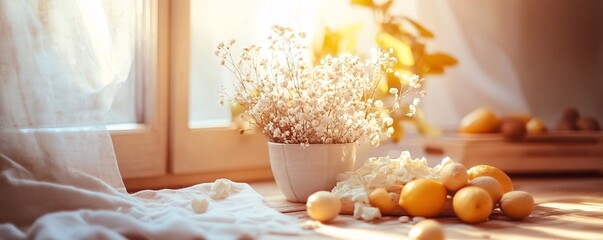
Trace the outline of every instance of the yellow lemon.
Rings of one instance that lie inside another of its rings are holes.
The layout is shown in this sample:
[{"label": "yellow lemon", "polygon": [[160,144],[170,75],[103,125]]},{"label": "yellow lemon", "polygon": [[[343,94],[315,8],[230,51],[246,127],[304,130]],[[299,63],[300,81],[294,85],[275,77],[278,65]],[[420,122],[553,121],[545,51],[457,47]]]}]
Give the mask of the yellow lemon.
[{"label": "yellow lemon", "polygon": [[324,191],[319,191],[309,196],[306,204],[307,210],[308,215],[313,219],[318,221],[325,222],[329,221],[335,218],[339,214],[341,207],[341,203],[339,198],[334,194],[330,192]]},{"label": "yellow lemon", "polygon": [[415,240],[441,240],[445,239],[444,231],[442,225],[438,222],[434,220],[430,219],[426,219],[421,221],[412,227],[408,235],[409,238]]},{"label": "yellow lemon", "polygon": [[463,164],[457,163],[452,163],[450,164],[446,164],[442,169],[440,173],[440,179],[447,190],[451,192],[455,192],[465,186],[468,182],[468,177],[467,170]]},{"label": "yellow lemon", "polygon": [[470,168],[467,172],[470,180],[482,176],[488,176],[492,177],[497,180],[503,189],[505,193],[513,190],[513,184],[511,178],[501,170],[495,167],[487,165],[478,165]]},{"label": "yellow lemon", "polygon": [[463,221],[469,223],[477,223],[482,222],[487,220],[493,208],[493,204],[491,196],[483,189],[478,187],[472,186],[467,187],[463,188],[456,193],[453,198],[453,209],[457,217]]},{"label": "yellow lemon", "polygon": [[489,176],[481,176],[471,180],[468,185],[470,186],[474,186],[479,187],[487,191],[491,197],[494,204],[497,204],[501,199],[504,193],[502,188],[500,184],[499,184],[497,180]]},{"label": "yellow lemon", "polygon": [[438,215],[443,209],[446,199],[447,194],[446,189],[443,184],[438,181],[429,179],[417,179],[410,182],[403,187],[400,195],[399,204],[407,213],[413,216],[428,217],[433,217]]},{"label": "yellow lemon", "polygon": [[392,198],[392,197],[389,192],[387,192],[385,188],[377,188],[370,193],[369,198],[369,202],[371,206],[379,208],[382,214],[393,211],[394,209],[399,208],[396,203]]},{"label": "yellow lemon", "polygon": [[535,118],[532,119],[526,123],[526,128],[529,133],[543,133],[547,132],[547,130],[546,126],[542,120]]},{"label": "yellow lemon", "polygon": [[529,193],[522,191],[512,191],[503,195],[500,204],[500,208],[504,215],[514,220],[520,220],[530,215],[534,208],[534,202],[533,197]]},{"label": "yellow lemon", "polygon": [[461,121],[459,127],[459,133],[468,133],[472,134],[483,133],[493,133],[497,132],[499,127],[500,121],[496,115],[490,110],[486,108],[480,108],[473,111],[464,117]]}]

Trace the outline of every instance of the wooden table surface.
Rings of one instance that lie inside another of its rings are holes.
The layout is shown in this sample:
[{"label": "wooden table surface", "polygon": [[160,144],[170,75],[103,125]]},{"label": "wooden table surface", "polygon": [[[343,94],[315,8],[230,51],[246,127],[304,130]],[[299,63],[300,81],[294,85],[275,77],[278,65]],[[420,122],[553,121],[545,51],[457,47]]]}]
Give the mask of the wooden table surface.
[{"label": "wooden table surface", "polygon": [[[436,218],[439,222],[443,223],[446,239],[603,239],[603,177],[592,176],[590,177],[526,178],[513,178],[515,190],[521,190],[529,192],[534,196],[536,204],[535,210],[529,217],[521,221],[511,221],[505,217],[497,210],[492,214],[489,221],[479,224],[465,224],[454,218]],[[357,220],[348,215],[340,215],[334,220],[315,229],[306,231],[303,235],[285,237],[289,239],[405,239],[414,222],[400,223],[397,217],[386,217],[382,219],[370,222]],[[266,201],[269,205],[286,214],[297,218],[301,224],[309,220],[303,204],[297,204],[286,202],[273,182],[251,184],[254,189],[266,197]],[[285,236],[263,236],[264,239],[283,239]]]}]

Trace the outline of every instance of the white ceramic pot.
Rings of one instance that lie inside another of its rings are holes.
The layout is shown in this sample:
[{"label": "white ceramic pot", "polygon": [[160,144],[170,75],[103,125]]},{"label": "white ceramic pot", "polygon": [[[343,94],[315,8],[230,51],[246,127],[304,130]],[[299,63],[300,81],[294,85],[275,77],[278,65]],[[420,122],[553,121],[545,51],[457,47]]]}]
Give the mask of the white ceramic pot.
[{"label": "white ceramic pot", "polygon": [[315,192],[323,190],[330,191],[336,184],[336,178],[338,174],[348,171],[354,170],[360,167],[359,163],[356,159],[356,143],[340,144],[312,144],[303,148],[300,144],[285,144],[268,142],[271,167],[274,176],[278,187],[285,196],[288,201],[297,202],[306,202],[308,197]]}]

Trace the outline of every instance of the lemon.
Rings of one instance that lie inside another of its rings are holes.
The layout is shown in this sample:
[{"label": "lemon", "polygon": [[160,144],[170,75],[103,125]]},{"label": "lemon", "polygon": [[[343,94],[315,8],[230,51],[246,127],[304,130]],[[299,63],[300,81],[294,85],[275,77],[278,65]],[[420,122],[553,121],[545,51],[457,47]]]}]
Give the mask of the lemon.
[{"label": "lemon", "polygon": [[379,208],[382,214],[384,213],[393,211],[394,209],[399,208],[394,200],[393,200],[391,195],[387,192],[385,188],[377,188],[370,193],[369,198],[369,202],[371,206]]},{"label": "lemon", "polygon": [[532,119],[526,123],[526,128],[529,133],[542,133],[547,132],[547,130],[546,126],[542,120],[535,118]]},{"label": "lemon", "polygon": [[480,108],[473,111],[464,117],[461,121],[459,127],[459,133],[468,133],[472,134],[481,133],[494,133],[498,131],[500,121],[496,115],[490,110],[486,108]]},{"label": "lemon", "polygon": [[514,220],[520,220],[530,215],[534,208],[534,201],[533,197],[529,193],[522,191],[512,191],[503,195],[500,204],[500,208],[504,215]]},{"label": "lemon", "polygon": [[442,169],[440,173],[440,179],[445,187],[448,191],[455,192],[465,186],[468,182],[468,177],[467,170],[463,164],[457,163],[452,163],[450,164],[446,164]]},{"label": "lemon", "polygon": [[479,187],[487,191],[488,193],[491,197],[494,204],[497,204],[501,199],[504,193],[502,188],[498,181],[492,177],[488,176],[481,176],[471,180],[468,185],[470,186],[474,186]]},{"label": "lemon", "polygon": [[457,217],[463,221],[469,223],[477,223],[481,222],[486,221],[493,209],[493,204],[491,196],[483,189],[478,187],[472,186],[468,186],[463,188],[456,193],[453,198],[453,209]]},{"label": "lemon", "polygon": [[422,240],[441,240],[445,239],[443,228],[440,223],[436,221],[431,219],[426,219],[428,220],[423,220],[418,223],[412,227],[408,235],[409,239]]},{"label": "lemon", "polygon": [[308,215],[313,219],[318,221],[325,222],[329,221],[335,218],[339,213],[341,208],[341,204],[340,200],[337,196],[330,192],[324,191],[319,191],[309,196],[306,204],[307,210]]},{"label": "lemon", "polygon": [[503,189],[505,193],[513,190],[513,184],[511,178],[501,170],[495,167],[487,165],[478,165],[470,168],[467,172],[470,180],[482,176],[488,176],[492,177],[497,180]]},{"label": "lemon", "polygon": [[403,187],[400,195],[399,204],[407,213],[413,216],[426,217],[433,217],[439,214],[443,209],[446,199],[447,194],[446,189],[443,184],[435,180],[427,179],[417,179],[410,182]]}]

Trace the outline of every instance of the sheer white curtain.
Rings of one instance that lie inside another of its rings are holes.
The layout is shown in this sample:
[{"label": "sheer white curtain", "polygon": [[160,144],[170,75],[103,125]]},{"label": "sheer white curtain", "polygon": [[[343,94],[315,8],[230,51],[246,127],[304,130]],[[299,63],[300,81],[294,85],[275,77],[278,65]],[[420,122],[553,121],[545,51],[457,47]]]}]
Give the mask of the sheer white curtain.
[{"label": "sheer white curtain", "polygon": [[[103,117],[110,109],[117,90],[127,78],[133,65],[135,21],[134,23],[134,1],[68,0],[24,1],[0,0],[0,239],[206,239],[238,239],[268,233],[282,233],[293,234],[301,231],[294,218],[289,218],[266,206],[262,197],[246,184],[226,181],[231,196],[223,200],[212,199],[209,193],[214,185],[209,183],[178,190],[142,191],[132,195],[126,193],[117,166],[110,137],[103,124]],[[209,199],[209,208],[205,214],[196,214],[190,206],[193,198]]]},{"label": "sheer white curtain", "polygon": [[[133,61],[134,19],[130,13],[133,7],[132,1],[77,1],[73,0],[45,1],[7,1],[0,2],[0,110],[0,165],[2,172],[0,205],[6,210],[0,211],[0,221],[10,219],[21,224],[30,223],[50,208],[61,209],[73,209],[97,205],[102,208],[103,204],[87,201],[73,201],[74,196],[69,194],[52,194],[52,186],[61,186],[63,191],[76,193],[70,186],[88,190],[109,192],[125,190],[116,163],[110,136],[103,126],[103,116],[109,111],[114,95],[121,84],[127,79]],[[28,208],[18,208],[28,203]]]}]

